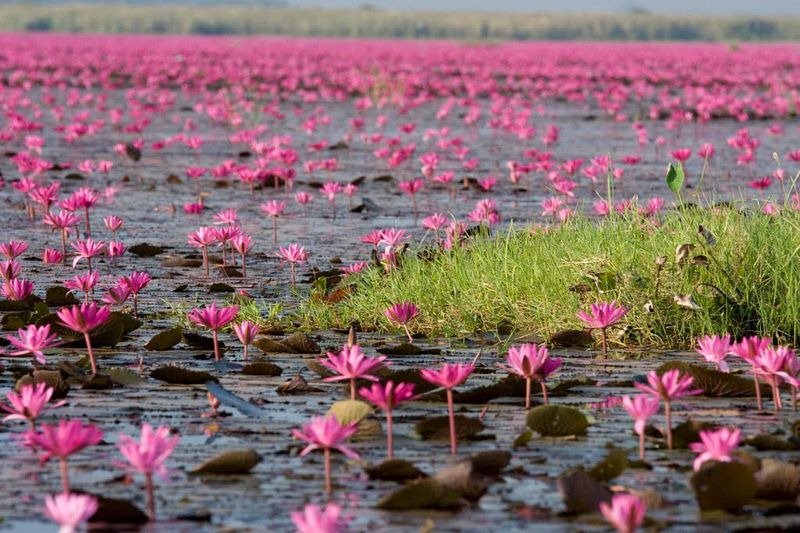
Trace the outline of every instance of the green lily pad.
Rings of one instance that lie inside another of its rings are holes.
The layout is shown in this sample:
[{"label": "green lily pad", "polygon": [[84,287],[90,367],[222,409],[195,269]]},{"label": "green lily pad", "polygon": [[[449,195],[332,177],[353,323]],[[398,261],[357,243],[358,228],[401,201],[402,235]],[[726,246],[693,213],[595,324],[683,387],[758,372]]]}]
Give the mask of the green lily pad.
[{"label": "green lily pad", "polygon": [[761,461],[761,469],[755,474],[756,484],[757,486],[755,495],[757,498],[775,501],[795,501],[800,494],[800,466],[794,464],[786,463],[777,460],[766,458]]},{"label": "green lily pad", "polygon": [[753,447],[760,451],[793,451],[797,449],[797,447],[794,443],[773,435],[767,434],[758,434],[746,440],[745,444]]},{"label": "green lily pad", "polygon": [[572,513],[589,513],[596,512],[600,504],[604,502],[609,503],[612,498],[612,492],[604,485],[595,480],[585,471],[581,469],[574,469],[559,476],[557,482],[562,498],[568,511]]},{"label": "green lily pad", "polygon": [[285,338],[280,342],[290,348],[296,353],[303,354],[319,354],[321,350],[320,346],[312,339],[307,335],[302,333],[297,333]]},{"label": "green lily pad", "polygon": [[532,440],[534,435],[531,430],[526,430],[515,438],[512,444],[513,449],[519,448],[526,447],[528,443]]},{"label": "green lily pad", "polygon": [[628,466],[628,460],[627,453],[621,449],[612,449],[603,460],[596,464],[593,468],[589,470],[588,474],[594,479],[601,482],[608,482],[623,473]]},{"label": "green lily pad", "polygon": [[151,351],[156,351],[169,350],[181,342],[183,335],[183,331],[181,327],[176,327],[167,329],[155,334],[145,345],[145,349]]},{"label": "green lily pad", "polygon": [[166,365],[153,370],[149,375],[154,379],[172,384],[183,384],[187,385],[198,384],[203,384],[209,381],[217,381],[217,378],[207,372],[201,371],[196,371],[172,365]]},{"label": "green lily pad", "polygon": [[358,400],[342,400],[333,403],[329,409],[327,415],[333,414],[341,425],[347,425],[353,423],[359,423],[372,413],[373,409],[370,405],[365,402]]},{"label": "green lily pad", "polygon": [[586,435],[589,424],[585,416],[577,409],[570,407],[558,405],[543,405],[533,409],[528,413],[527,420],[527,426],[542,436],[549,437],[578,436],[582,436]]},{"label": "green lily pad", "polygon": [[283,369],[277,365],[264,361],[256,361],[245,365],[240,372],[245,375],[262,376],[272,377],[279,376],[282,374]]},{"label": "green lily pad", "polygon": [[124,386],[131,386],[142,382],[143,380],[142,376],[138,373],[128,368],[117,367],[113,367],[102,370],[107,374],[113,383]]},{"label": "green lily pad", "polygon": [[[424,419],[415,425],[415,431],[422,440],[449,441],[450,437],[449,420],[448,416],[438,416]],[[455,419],[456,435],[458,439],[469,439],[473,437],[485,428],[483,422],[476,418],[472,418],[461,415],[455,415]]]},{"label": "green lily pad", "polygon": [[434,479],[424,479],[403,487],[381,499],[376,506],[380,509],[387,510],[402,511],[428,509],[441,510],[455,510],[461,506],[461,494],[455,490]]},{"label": "green lily pad", "polygon": [[164,252],[164,247],[152,245],[148,243],[139,243],[128,248],[128,252],[134,255],[141,257],[152,257],[160,254]]},{"label": "green lily pad", "polygon": [[480,452],[471,457],[473,473],[493,477],[499,476],[507,467],[511,460],[512,456],[510,452],[503,450],[492,450],[488,451]]},{"label": "green lily pad", "polygon": [[265,337],[257,337],[251,345],[254,346],[266,354],[281,353],[294,353],[294,350],[281,342]]},{"label": "green lily pad", "polygon": [[747,466],[738,462],[715,462],[711,461],[703,464],[699,471],[693,474],[690,481],[701,510],[724,510],[732,512],[737,511],[752,500],[756,492],[756,483],[753,471]]},{"label": "green lily pad", "polygon": [[414,466],[411,462],[401,459],[388,459],[380,463],[365,468],[368,477],[373,480],[380,480],[400,482],[423,478],[427,478],[426,474]]},{"label": "green lily pad", "polygon": [[255,466],[261,462],[262,458],[255,450],[249,449],[244,449],[240,450],[232,450],[223,452],[209,459],[190,471],[190,474],[201,475],[209,474],[216,475],[237,475],[248,474]]}]

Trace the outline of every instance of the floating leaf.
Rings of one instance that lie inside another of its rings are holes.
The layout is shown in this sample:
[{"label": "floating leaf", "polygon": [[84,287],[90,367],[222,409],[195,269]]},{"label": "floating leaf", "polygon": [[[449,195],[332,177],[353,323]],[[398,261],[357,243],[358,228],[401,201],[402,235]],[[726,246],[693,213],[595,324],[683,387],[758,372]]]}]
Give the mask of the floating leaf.
[{"label": "floating leaf", "polygon": [[378,464],[367,467],[365,470],[370,479],[400,482],[428,477],[425,473],[421,471],[408,461],[401,459],[388,459]]},{"label": "floating leaf", "polygon": [[233,450],[223,452],[204,462],[189,472],[191,474],[236,475],[247,474],[258,464],[261,462],[261,457],[255,450],[249,449]]},{"label": "floating leaf", "polygon": [[377,352],[384,355],[399,355],[401,356],[418,355],[422,353],[422,349],[413,344],[406,342],[400,344],[395,346],[384,346],[376,349]]},{"label": "floating leaf", "polygon": [[494,477],[499,476],[511,461],[512,455],[510,452],[503,450],[491,450],[477,453],[471,457],[473,472],[477,474]]},{"label": "floating leaf", "polygon": [[164,248],[159,246],[150,245],[149,243],[139,243],[128,248],[128,252],[134,255],[141,257],[152,257],[160,254],[164,252]]},{"label": "floating leaf", "polygon": [[557,482],[562,498],[568,510],[573,513],[587,513],[596,512],[600,504],[604,502],[609,503],[612,498],[612,493],[609,489],[592,478],[588,473],[581,469],[575,469],[559,476]]},{"label": "floating leaf", "polygon": [[[171,268],[197,268],[203,266],[203,261],[200,259],[177,257],[168,257],[162,263],[164,267]],[[175,291],[178,292],[183,292],[181,291]]]},{"label": "floating leaf", "polygon": [[[449,418],[446,416],[438,416],[424,419],[415,425],[415,431],[422,440],[427,440],[448,441],[450,437],[449,426]],[[460,415],[455,415],[455,425],[457,438],[462,439],[468,439],[474,436],[485,428],[481,420]]]},{"label": "floating leaf", "polygon": [[56,306],[65,306],[79,304],[80,302],[66,287],[59,285],[47,287],[45,302],[48,306],[58,307]]},{"label": "floating leaf", "polygon": [[373,412],[373,408],[365,402],[358,400],[342,400],[333,403],[329,409],[327,415],[333,414],[341,425],[346,425],[360,422]]},{"label": "floating leaf", "polygon": [[257,361],[246,365],[240,372],[245,375],[264,376],[273,377],[282,375],[283,368],[271,363],[263,361]]},{"label": "floating leaf", "polygon": [[294,353],[294,350],[281,342],[265,337],[257,337],[251,344],[266,354],[279,353]]},{"label": "floating leaf", "polygon": [[767,434],[758,434],[746,440],[746,444],[755,448],[759,451],[793,451],[797,449],[797,447],[794,443],[773,435]]},{"label": "floating leaf", "polygon": [[109,375],[103,374],[98,373],[90,376],[84,381],[82,388],[86,390],[107,390],[113,388],[113,382]]},{"label": "floating leaf", "polygon": [[772,459],[766,458],[761,461],[761,469],[755,474],[756,484],[757,486],[755,496],[762,499],[777,501],[785,500],[788,501],[795,501],[800,494],[800,466],[794,464],[786,463]]},{"label": "floating leaf", "polygon": [[680,193],[684,183],[685,177],[683,167],[680,162],[676,163],[671,162],[668,167],[666,177],[666,183],[668,187],[676,196],[680,197]]},{"label": "floating leaf", "polygon": [[[206,336],[196,333],[187,331],[183,331],[182,336],[182,341],[193,348],[201,350],[210,350],[214,348],[213,339],[212,337]],[[219,347],[222,351],[225,347],[223,342],[219,340]]]},{"label": "floating leaf", "polygon": [[623,473],[628,466],[628,460],[627,453],[621,449],[612,449],[603,460],[596,464],[588,473],[594,480],[602,482],[608,482]]},{"label": "floating leaf", "polygon": [[119,367],[105,368],[104,373],[110,378],[113,383],[123,386],[131,386],[142,382],[143,380],[142,376],[138,373],[128,368]]},{"label": "floating leaf", "polygon": [[282,340],[281,343],[292,349],[295,353],[304,354],[319,354],[321,350],[320,346],[312,339],[308,335],[300,333],[296,333]]},{"label": "floating leaf", "polygon": [[402,511],[426,509],[447,510],[453,510],[461,507],[461,496],[459,492],[446,486],[440,482],[432,479],[424,479],[405,486],[381,499],[376,506],[380,509]]},{"label": "floating leaf", "polygon": [[226,283],[221,282],[217,282],[211,284],[208,289],[208,293],[231,293],[235,292],[235,288],[230,285]]},{"label": "floating leaf", "polygon": [[172,384],[182,384],[187,385],[200,384],[204,384],[209,381],[216,381],[216,378],[207,372],[201,371],[196,371],[172,365],[166,365],[153,370],[149,375],[154,379]]},{"label": "floating leaf", "polygon": [[531,430],[526,430],[516,437],[511,446],[516,449],[517,448],[525,447],[532,439],[534,435]]},{"label": "floating leaf", "polygon": [[23,385],[30,384],[46,383],[50,387],[54,388],[53,398],[58,399],[66,397],[70,389],[69,384],[63,380],[60,371],[54,370],[34,370],[32,374],[25,375],[18,379],[15,385],[15,389],[18,393]]},{"label": "floating leaf", "polygon": [[[525,381],[521,378],[515,375],[510,375],[493,384],[478,387],[464,391],[454,393],[454,401],[459,404],[485,404],[492,400],[501,397],[524,397],[525,393]],[[427,401],[444,401],[446,392],[442,391],[438,391],[426,395],[421,399]]]},{"label": "floating leaf", "polygon": [[542,405],[533,409],[528,413],[527,420],[527,425],[533,430],[545,437],[577,436],[581,436],[585,435],[589,424],[585,416],[577,409],[570,407],[558,405]]},{"label": "floating leaf", "polygon": [[488,488],[488,484],[484,481],[473,476],[474,471],[472,462],[469,458],[449,465],[437,472],[433,479],[440,482],[447,487],[459,492],[462,497],[470,501],[475,502],[481,498]]},{"label": "floating leaf", "polygon": [[739,510],[753,498],[756,492],[756,483],[753,471],[747,466],[738,462],[729,462],[725,463],[711,461],[703,464],[700,470],[692,475],[690,480],[699,506],[702,510],[724,510],[734,512]]},{"label": "floating leaf", "polygon": [[276,392],[280,395],[302,394],[316,392],[321,392],[321,389],[309,385],[299,372],[295,377],[279,386],[276,388]]},{"label": "floating leaf", "polygon": [[149,520],[146,514],[132,503],[126,500],[113,498],[109,498],[95,494],[98,505],[97,511],[89,518],[88,522],[92,523],[138,525],[145,524]]},{"label": "floating leaf", "polygon": [[176,327],[164,330],[154,335],[145,345],[145,349],[151,351],[157,351],[168,350],[180,343],[183,337],[183,331],[181,327]]},{"label": "floating leaf", "polygon": [[674,428],[672,432],[673,438],[673,449],[687,449],[690,443],[700,442],[699,431],[713,430],[716,426],[707,422],[698,422],[691,419],[687,419]]},{"label": "floating leaf", "polygon": [[681,373],[690,375],[693,379],[693,388],[703,389],[703,395],[709,397],[753,397],[755,393],[754,382],[750,379],[702,366],[683,362],[669,362],[661,365],[656,371],[659,375],[673,369],[678,369]]}]

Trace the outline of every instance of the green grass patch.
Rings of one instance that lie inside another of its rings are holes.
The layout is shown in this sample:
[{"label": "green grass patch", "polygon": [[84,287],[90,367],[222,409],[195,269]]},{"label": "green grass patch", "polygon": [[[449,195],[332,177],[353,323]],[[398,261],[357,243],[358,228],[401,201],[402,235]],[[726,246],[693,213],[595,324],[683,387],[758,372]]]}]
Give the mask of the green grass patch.
[{"label": "green grass patch", "polygon": [[[298,315],[308,328],[344,327],[356,320],[366,329],[392,330],[382,311],[392,303],[414,301],[422,310],[410,329],[433,336],[458,336],[484,332],[536,333],[546,338],[561,330],[582,327],[574,313],[597,300],[617,300],[630,308],[622,341],[631,344],[678,348],[690,347],[697,336],[711,333],[754,334],[769,335],[794,344],[800,334],[800,215],[787,209],[777,218],[723,207],[706,209],[694,208],[668,214],[657,224],[635,215],[599,221],[579,218],[560,226],[544,228],[514,228],[493,237],[481,237],[456,250],[436,254],[432,259],[407,253],[400,268],[388,274],[375,267],[347,281],[353,284],[353,294],[334,305],[312,295],[302,306]],[[675,299],[689,296],[699,310],[679,305]],[[699,230],[701,224],[717,238],[714,245]],[[678,246],[691,245],[689,254],[677,254]]]}]

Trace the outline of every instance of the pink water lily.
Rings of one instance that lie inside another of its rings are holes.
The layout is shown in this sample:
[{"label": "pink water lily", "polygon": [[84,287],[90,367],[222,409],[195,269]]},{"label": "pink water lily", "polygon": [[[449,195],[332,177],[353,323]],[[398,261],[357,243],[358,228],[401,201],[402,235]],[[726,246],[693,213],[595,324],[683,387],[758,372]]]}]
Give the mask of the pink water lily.
[{"label": "pink water lily", "polygon": [[632,398],[626,395],[622,399],[622,405],[625,410],[634,420],[634,430],[639,436],[639,456],[641,460],[645,460],[645,431],[647,420],[659,411],[660,398],[656,396],[646,395],[639,395]]},{"label": "pink water lily", "polygon": [[365,355],[357,343],[351,346],[345,345],[339,353],[327,352],[326,358],[320,358],[319,362],[337,375],[324,378],[324,381],[332,382],[344,380],[350,380],[351,399],[356,400],[356,379],[362,379],[373,381],[378,381],[378,377],[372,373],[385,364],[386,356],[369,357]]},{"label": "pink water lily", "polygon": [[465,382],[475,369],[474,364],[450,363],[445,363],[438,369],[421,369],[420,373],[423,379],[445,389],[448,407],[448,412],[450,435],[450,439],[451,455],[457,454],[457,444],[454,406],[453,389],[457,386]]},{"label": "pink water lily", "polygon": [[302,511],[293,511],[290,516],[292,521],[296,528],[296,533],[340,533],[346,529],[346,522],[342,516],[342,507],[334,502],[330,502],[323,508],[313,504],[307,504]]},{"label": "pink water lily", "polygon": [[706,336],[698,339],[696,351],[705,358],[706,361],[715,363],[720,371],[728,373],[731,370],[725,360],[731,352],[731,339],[730,335],[719,336],[715,335],[713,336]]},{"label": "pink water lily", "polygon": [[733,460],[731,453],[737,448],[741,438],[741,433],[740,429],[721,428],[714,431],[701,431],[699,435],[701,440],[700,442],[690,443],[689,448],[693,451],[699,454],[693,463],[693,469],[697,472],[706,461],[729,462]]},{"label": "pink water lily", "polygon": [[578,318],[582,320],[588,329],[600,329],[602,337],[602,349],[604,356],[607,352],[607,329],[616,324],[628,313],[628,309],[616,302],[599,302],[591,305],[590,312],[580,311],[577,314]]},{"label": "pink water lily", "polygon": [[[21,387],[19,392],[12,391],[5,394],[9,404],[0,404],[0,410],[10,413],[2,419],[3,421],[18,420],[23,420],[30,423],[32,431],[36,429],[36,420],[47,407],[54,393],[54,389],[45,383],[39,383],[35,384],[26,384]],[[61,401],[53,403],[48,407],[55,408],[65,405],[66,401]]]},{"label": "pink water lily", "polygon": [[415,304],[411,302],[403,302],[394,304],[385,310],[384,314],[390,322],[403,328],[408,338],[409,343],[413,343],[413,339],[408,327],[409,322],[418,316],[419,310]]},{"label": "pink water lily", "polygon": [[385,384],[373,383],[370,388],[362,388],[358,391],[360,396],[384,410],[386,414],[387,454],[387,458],[390,459],[394,458],[393,446],[393,418],[392,411],[398,405],[414,398],[414,385],[410,383],[401,383],[395,384],[392,380],[388,380]]},{"label": "pink water lily", "polygon": [[93,303],[70,306],[60,309],[56,312],[61,324],[74,331],[83,335],[91,365],[92,375],[97,374],[97,368],[92,348],[90,334],[96,329],[102,325],[109,319],[111,312],[107,306],[99,306]]},{"label": "pink water lily", "polygon": [[645,518],[647,508],[645,503],[642,499],[635,495],[629,494],[618,494],[613,496],[610,504],[604,502],[600,503],[599,509],[606,520],[615,528],[618,533],[634,533],[641,525]]},{"label": "pink water lily", "polygon": [[103,436],[103,432],[96,425],[84,425],[80,420],[60,420],[58,425],[53,426],[46,424],[42,424],[38,431],[29,430],[24,436],[28,445],[41,450],[40,460],[43,464],[53,457],[59,459],[63,493],[67,493],[70,489],[67,460],[69,456],[87,447],[98,444]]},{"label": "pink water lily", "polygon": [[232,322],[238,314],[239,310],[239,306],[217,307],[215,303],[213,303],[203,308],[197,308],[193,309],[187,313],[187,318],[192,322],[200,326],[211,330],[212,334],[215,360],[218,362],[221,358],[220,352],[218,335],[220,330]]},{"label": "pink water lily", "polygon": [[332,450],[337,450],[352,459],[359,459],[358,453],[342,443],[353,435],[357,430],[357,423],[342,425],[334,415],[312,417],[311,421],[301,429],[293,429],[292,434],[295,438],[309,443],[299,454],[303,456],[315,450],[322,450],[324,454],[325,470],[325,488],[327,493],[332,493],[331,464],[330,454]]},{"label": "pink water lily", "polygon": [[526,388],[525,409],[531,409],[531,380],[540,381],[544,405],[548,404],[547,388],[545,382],[548,376],[560,368],[562,361],[558,358],[551,358],[547,346],[527,343],[519,346],[512,346],[507,353],[506,365],[498,364],[499,367],[511,373],[516,374],[526,380]]},{"label": "pink water lily", "polygon": [[46,324],[42,326],[32,324],[24,328],[18,329],[16,335],[7,334],[5,337],[16,350],[8,353],[11,356],[22,356],[30,354],[38,364],[45,364],[46,360],[43,351],[57,345],[57,336],[51,332],[50,325]]},{"label": "pink water lily", "polygon": [[65,492],[58,494],[45,496],[45,513],[48,518],[59,525],[59,533],[75,533],[79,525],[89,520],[96,512],[98,508],[98,503],[96,497],[86,494],[78,494]]},{"label": "pink water lily", "polygon": [[647,384],[635,383],[636,388],[664,402],[665,408],[666,428],[668,449],[672,450],[671,405],[673,401],[689,396],[701,394],[703,389],[692,389],[693,379],[690,375],[682,375],[679,369],[673,369],[665,372],[660,376],[654,371],[647,374]]}]

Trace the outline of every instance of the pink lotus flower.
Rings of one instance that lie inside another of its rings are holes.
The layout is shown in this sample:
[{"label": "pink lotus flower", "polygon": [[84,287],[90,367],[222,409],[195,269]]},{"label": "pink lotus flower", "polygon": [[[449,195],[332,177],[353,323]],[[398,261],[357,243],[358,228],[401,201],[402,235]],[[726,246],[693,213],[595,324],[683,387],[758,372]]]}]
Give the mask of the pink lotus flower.
[{"label": "pink lotus flower", "polygon": [[291,244],[288,246],[279,248],[278,256],[290,264],[291,272],[291,282],[293,288],[296,283],[296,264],[304,263],[307,261],[309,254],[305,251],[304,247],[298,244]]},{"label": "pink lotus flower", "polygon": [[242,278],[247,277],[246,264],[246,254],[253,248],[253,241],[252,237],[243,233],[233,238],[230,242],[233,249],[234,250],[241,255],[242,271]]},{"label": "pink lotus flower", "polygon": [[106,243],[102,241],[95,241],[90,238],[86,238],[88,239],[76,241],[70,244],[76,252],[76,256],[73,260],[72,266],[75,268],[80,260],[86,259],[88,264],[88,271],[92,273],[92,265],[91,260],[92,258],[102,254],[106,249]]},{"label": "pink lotus flower", "polygon": [[74,277],[64,282],[64,286],[72,292],[80,291],[84,292],[84,303],[89,303],[89,300],[94,288],[100,279],[100,273],[95,271],[96,272],[88,272]]},{"label": "pink lotus flower", "polygon": [[155,503],[153,481],[153,474],[163,478],[167,476],[167,470],[164,464],[178,443],[179,436],[170,437],[170,428],[166,426],[161,426],[154,430],[148,423],[142,423],[140,438],[138,442],[128,436],[123,434],[119,436],[118,448],[132,468],[145,476],[148,513],[150,521],[155,521]]},{"label": "pink lotus flower", "polygon": [[759,353],[771,344],[771,339],[766,337],[751,336],[742,338],[740,342],[732,344],[730,349],[733,354],[738,356],[751,365],[751,371],[753,376],[758,411],[762,409],[762,398],[756,359]]},{"label": "pink lotus flower", "polygon": [[661,399],[665,405],[665,411],[666,425],[668,449],[672,450],[671,406],[672,401],[688,396],[702,394],[702,389],[691,389],[693,378],[690,376],[681,376],[680,370],[676,369],[665,371],[660,377],[654,370],[647,375],[648,384],[635,383],[635,387],[652,396]]},{"label": "pink lotus flower", "polygon": [[103,432],[97,427],[93,425],[84,425],[78,420],[60,420],[57,426],[42,424],[39,431],[28,431],[25,435],[26,441],[31,447],[35,447],[43,451],[39,462],[44,463],[54,457],[60,460],[60,466],[63,492],[67,493],[70,489],[68,473],[67,458],[71,455],[89,446],[98,444],[103,436]]},{"label": "pink lotus flower", "polygon": [[416,195],[424,186],[424,180],[420,178],[409,180],[399,182],[398,185],[402,192],[412,197],[413,210],[414,214],[418,212],[417,208]]},{"label": "pink lotus flower", "polygon": [[324,509],[314,504],[307,504],[302,511],[296,511],[291,513],[291,519],[296,528],[296,533],[340,533],[346,529],[345,522],[341,516],[341,507],[333,501],[326,505]]},{"label": "pink lotus flower", "polygon": [[243,357],[246,362],[248,358],[248,347],[253,341],[260,331],[260,327],[256,324],[248,320],[244,320],[238,324],[234,324],[233,328],[236,335],[239,340],[243,345]]},{"label": "pink lotus flower", "polygon": [[35,287],[34,283],[30,281],[17,278],[18,279],[12,279],[3,283],[1,291],[6,298],[11,301],[22,301],[32,294]]},{"label": "pink lotus flower", "polygon": [[383,385],[376,383],[372,384],[371,388],[363,388],[359,389],[359,394],[365,399],[385,411],[386,415],[387,449],[387,458],[393,459],[393,422],[392,411],[397,405],[410,400],[414,397],[414,385],[410,383],[398,383],[396,386],[393,381],[389,380]]},{"label": "pink lotus flower", "polygon": [[448,410],[451,452],[454,456],[457,452],[457,445],[455,421],[453,393],[453,389],[457,386],[465,382],[475,369],[474,364],[450,363],[444,363],[439,370],[431,369],[421,369],[420,372],[423,379],[438,386],[446,389],[446,394],[448,406]]},{"label": "pink lotus flower", "polygon": [[49,495],[45,497],[45,512],[48,518],[60,526],[59,533],[75,533],[79,525],[87,521],[94,515],[98,508],[98,504],[96,498],[87,494],[76,494],[65,492],[51,496]]},{"label": "pink lotus flower", "polygon": [[119,217],[115,215],[112,215],[104,217],[104,223],[107,229],[112,232],[112,240],[116,242],[116,235],[123,225],[123,220]]},{"label": "pink lotus flower", "polygon": [[784,375],[784,370],[789,362],[796,359],[795,351],[785,346],[775,346],[768,345],[760,350],[755,360],[755,373],[766,381],[772,389],[773,403],[776,411],[782,410],[782,405],[780,393],[780,384]]},{"label": "pink lotus flower", "polygon": [[307,446],[300,452],[300,457],[318,449],[323,450],[325,465],[325,491],[330,494],[332,490],[330,456],[331,450],[336,450],[353,459],[358,459],[359,455],[355,451],[341,443],[357,432],[357,423],[342,425],[334,415],[312,417],[311,421],[300,430],[294,428],[291,433],[295,438],[307,442]]},{"label": "pink lotus flower", "polygon": [[48,264],[55,264],[60,263],[64,261],[65,257],[61,251],[54,249],[50,248],[46,248],[43,252],[42,259],[43,263]]},{"label": "pink lotus flower", "polygon": [[[32,430],[35,430],[35,422],[39,415],[44,411],[54,392],[53,388],[42,382],[34,384],[26,384],[21,387],[19,392],[12,391],[5,394],[8,401],[8,405],[0,404],[0,409],[10,414],[4,417],[2,421],[17,420],[25,420],[29,422]],[[60,401],[52,405],[53,408],[59,407],[65,404],[65,401]]]},{"label": "pink lotus flower", "polygon": [[528,343],[510,347],[506,359],[507,365],[498,364],[499,367],[511,373],[516,374],[526,380],[526,394],[525,409],[531,409],[531,380],[540,381],[544,405],[548,404],[547,390],[545,382],[548,376],[556,371],[561,366],[562,362],[559,358],[551,359],[547,346]]},{"label": "pink lotus flower", "polygon": [[70,307],[66,307],[58,310],[57,315],[60,320],[61,324],[74,331],[83,334],[91,366],[93,377],[96,373],[96,365],[94,356],[91,345],[90,333],[107,321],[110,315],[110,309],[106,306],[99,306],[93,302],[89,304],[74,305]]},{"label": "pink lotus flower", "polygon": [[217,308],[216,304],[213,303],[203,308],[196,308],[188,312],[187,316],[191,321],[200,326],[211,330],[213,338],[215,360],[219,362],[220,356],[218,337],[218,332],[224,327],[234,320],[239,310],[239,306],[233,306]]},{"label": "pink lotus flower", "polygon": [[405,331],[408,337],[409,343],[413,343],[413,339],[408,327],[408,323],[418,315],[418,309],[416,305],[411,302],[402,302],[400,303],[394,304],[385,310],[384,314],[391,323],[402,327]]},{"label": "pink lotus flower", "polygon": [[11,260],[15,259],[27,250],[29,246],[27,242],[15,240],[12,240],[8,242],[0,243],[0,254]]},{"label": "pink lotus flower", "polygon": [[694,471],[698,471],[703,464],[708,461],[729,462],[733,460],[731,454],[737,447],[740,441],[741,433],[740,429],[721,428],[714,431],[701,431],[699,435],[702,442],[696,442],[688,445],[691,450],[700,454],[694,459],[693,466]]},{"label": "pink lotus flower", "polygon": [[364,379],[372,381],[378,381],[377,377],[371,373],[382,365],[386,359],[386,356],[370,357],[366,357],[357,343],[351,346],[345,345],[341,351],[337,354],[331,352],[327,352],[327,359],[320,358],[319,363],[338,375],[325,378],[324,381],[331,382],[346,380],[350,380],[351,399],[355,400],[356,396],[356,379]]},{"label": "pink lotus flower", "polygon": [[205,271],[205,275],[208,276],[209,272],[208,246],[217,242],[217,237],[214,228],[203,226],[190,233],[187,240],[192,247],[199,248],[202,250],[203,259],[203,263]]},{"label": "pink lotus flower", "polygon": [[628,309],[614,301],[610,302],[603,302],[592,304],[590,312],[580,311],[577,314],[578,318],[590,329],[600,329],[602,334],[602,346],[604,356],[607,352],[607,339],[606,330],[620,321],[627,313]]},{"label": "pink lotus flower", "polygon": [[658,412],[660,400],[657,396],[639,395],[633,398],[626,395],[622,399],[622,404],[627,413],[634,419],[634,430],[639,436],[639,451],[640,459],[644,461],[645,455],[645,428],[648,419]]},{"label": "pink lotus flower", "polygon": [[118,281],[118,285],[125,285],[133,296],[133,304],[134,316],[138,317],[138,295],[143,289],[147,287],[152,280],[152,278],[150,274],[146,272],[138,272],[134,271],[128,276],[121,277]]},{"label": "pink lotus flower", "polygon": [[50,325],[39,326],[32,324],[24,328],[18,329],[16,336],[7,334],[6,338],[17,350],[9,353],[10,356],[21,356],[29,354],[33,356],[34,360],[40,364],[45,364],[46,360],[43,351],[56,345],[57,338],[55,334],[51,334]]},{"label": "pink lotus flower", "polygon": [[697,352],[704,357],[706,361],[715,363],[718,367],[720,371],[728,373],[730,369],[725,360],[731,352],[731,337],[727,334],[723,336],[705,336],[697,340],[698,345]]},{"label": "pink lotus flower", "polygon": [[21,269],[19,262],[12,260],[7,260],[0,262],[0,278],[6,281],[10,281],[17,278],[19,276]]},{"label": "pink lotus flower", "polygon": [[260,208],[263,213],[272,219],[272,223],[273,245],[277,243],[277,218],[282,215],[287,204],[283,201],[271,200],[260,205]]},{"label": "pink lotus flower", "polygon": [[636,531],[644,521],[647,509],[645,502],[635,495],[629,494],[618,494],[613,496],[610,506],[607,502],[600,503],[599,509],[606,520],[615,528],[618,533],[632,533]]}]

